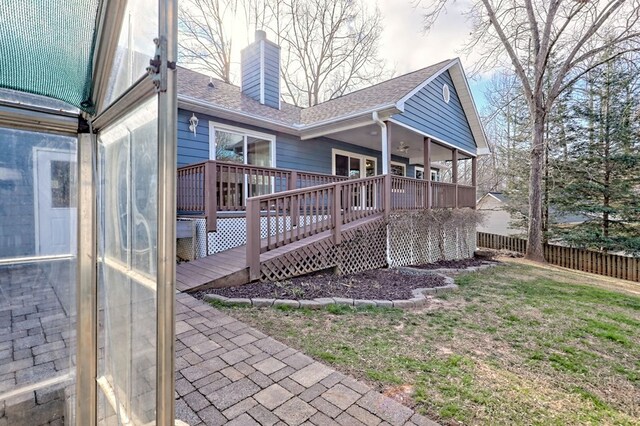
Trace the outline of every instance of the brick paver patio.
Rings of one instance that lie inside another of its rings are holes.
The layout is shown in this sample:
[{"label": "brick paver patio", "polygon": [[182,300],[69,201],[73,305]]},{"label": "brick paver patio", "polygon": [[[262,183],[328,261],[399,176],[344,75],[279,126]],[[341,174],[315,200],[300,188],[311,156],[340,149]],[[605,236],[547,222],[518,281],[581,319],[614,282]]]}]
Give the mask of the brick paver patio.
[{"label": "brick paver patio", "polygon": [[176,417],[192,426],[225,424],[246,426],[255,425],[342,425],[434,425],[436,424],[401,404],[372,390],[368,386],[330,368],[198,300],[186,294],[178,293],[176,311]]}]

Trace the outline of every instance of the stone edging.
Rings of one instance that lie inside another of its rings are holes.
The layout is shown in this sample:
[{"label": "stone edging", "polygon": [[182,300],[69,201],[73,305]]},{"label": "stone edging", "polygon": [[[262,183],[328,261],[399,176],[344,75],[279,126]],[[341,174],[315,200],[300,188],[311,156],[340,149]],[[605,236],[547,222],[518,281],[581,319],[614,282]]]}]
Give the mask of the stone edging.
[{"label": "stone edging", "polygon": [[[295,308],[321,309],[331,305],[341,305],[359,307],[372,306],[376,307],[397,308],[411,308],[425,305],[428,300],[426,295],[431,294],[440,294],[456,290],[458,287],[454,282],[453,278],[440,274],[436,274],[443,277],[446,285],[432,288],[420,288],[412,290],[413,298],[402,300],[374,300],[342,298],[317,298],[309,300],[270,299],[264,298],[229,298],[214,294],[208,294],[204,296],[204,301],[217,301],[225,304],[234,305],[240,305],[260,307],[281,306],[287,306]],[[430,270],[430,274],[433,274],[433,270]]]}]

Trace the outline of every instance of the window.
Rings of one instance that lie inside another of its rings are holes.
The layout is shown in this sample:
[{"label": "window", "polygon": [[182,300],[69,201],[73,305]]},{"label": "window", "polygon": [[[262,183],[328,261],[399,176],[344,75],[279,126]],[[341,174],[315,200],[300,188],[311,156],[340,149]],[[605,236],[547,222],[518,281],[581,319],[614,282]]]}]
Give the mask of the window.
[{"label": "window", "polygon": [[[440,171],[438,169],[434,169],[432,168],[430,172],[431,172],[431,180],[434,181],[440,181],[441,179]],[[424,179],[424,168],[422,167],[416,166],[415,169],[415,178],[418,179]]]},{"label": "window", "polygon": [[449,103],[450,99],[450,90],[448,85],[446,84],[444,84],[442,90],[443,98],[445,102],[445,103]]},{"label": "window", "polygon": [[390,171],[391,175],[398,176],[406,176],[406,165],[401,163],[395,162],[391,162],[390,167]]},{"label": "window", "polygon": [[242,164],[247,164],[265,167],[275,167],[275,137],[272,135],[258,133],[239,128],[235,128],[214,123],[210,123],[210,158],[220,161]]},{"label": "window", "polygon": [[346,176],[355,179],[362,177],[366,177],[375,176],[377,173],[377,163],[375,158],[340,150],[333,149],[333,175]]}]

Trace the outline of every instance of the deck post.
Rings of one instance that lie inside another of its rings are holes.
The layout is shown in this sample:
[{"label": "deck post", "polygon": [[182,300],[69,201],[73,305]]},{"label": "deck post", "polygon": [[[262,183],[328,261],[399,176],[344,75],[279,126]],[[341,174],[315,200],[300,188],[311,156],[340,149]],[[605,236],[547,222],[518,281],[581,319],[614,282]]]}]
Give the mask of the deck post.
[{"label": "deck post", "polygon": [[384,193],[383,198],[384,206],[384,216],[387,220],[391,211],[392,184],[391,174],[388,173],[384,175]]},{"label": "deck post", "polygon": [[214,232],[217,228],[217,178],[216,161],[207,161],[205,164],[205,171],[203,179],[204,203],[204,212],[206,219],[206,226],[207,232]]},{"label": "deck post", "polygon": [[[472,185],[475,192],[477,185],[477,157],[473,157],[472,160]],[[477,194],[475,194],[474,197],[477,201]],[[476,209],[476,206],[474,202],[473,210],[474,209]]]},{"label": "deck post", "polygon": [[341,231],[343,219],[341,210],[342,192],[342,185],[339,183],[335,183],[333,187],[332,215],[333,232],[333,236],[334,244],[337,245],[341,243]]},{"label": "deck post", "polygon": [[455,201],[454,206],[457,210],[459,204],[458,199],[458,150],[457,148],[452,150],[452,181],[455,185]]},{"label": "deck post", "polygon": [[[292,227],[297,227],[299,220],[299,197],[292,197],[291,202],[290,209],[291,223]],[[288,181],[288,190],[292,190],[297,189],[297,171],[293,170],[289,173]]]},{"label": "deck post", "polygon": [[258,201],[247,199],[246,208],[246,236],[247,234],[246,257],[247,266],[249,269],[249,278],[251,282],[260,278],[260,205]]},{"label": "deck post", "polygon": [[431,200],[432,198],[431,175],[431,140],[428,136],[424,138],[423,159],[423,180],[427,180],[427,186],[426,186],[424,206],[426,209],[430,209],[432,204]]}]

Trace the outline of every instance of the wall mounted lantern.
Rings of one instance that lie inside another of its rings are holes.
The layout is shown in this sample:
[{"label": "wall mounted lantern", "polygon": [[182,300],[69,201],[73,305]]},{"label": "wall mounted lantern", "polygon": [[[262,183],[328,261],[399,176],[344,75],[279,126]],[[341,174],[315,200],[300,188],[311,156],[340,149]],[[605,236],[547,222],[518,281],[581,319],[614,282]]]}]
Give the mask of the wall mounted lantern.
[{"label": "wall mounted lantern", "polygon": [[196,137],[197,132],[197,128],[199,121],[197,117],[196,117],[194,113],[192,113],[192,117],[189,120],[189,129]]}]

